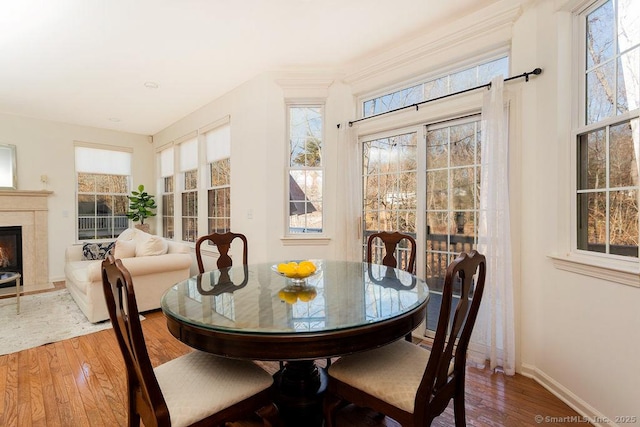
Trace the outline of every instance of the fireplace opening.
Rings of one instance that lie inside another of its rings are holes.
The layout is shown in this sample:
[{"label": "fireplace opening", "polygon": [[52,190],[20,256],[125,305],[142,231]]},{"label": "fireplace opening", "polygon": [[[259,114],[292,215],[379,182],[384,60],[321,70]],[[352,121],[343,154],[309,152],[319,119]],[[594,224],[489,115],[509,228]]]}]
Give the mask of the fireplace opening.
[{"label": "fireplace opening", "polygon": [[[22,237],[21,226],[9,226],[7,227],[0,227],[0,273],[5,272],[17,272],[23,275],[22,252]],[[15,281],[2,284],[0,284],[0,288],[16,286]]]}]

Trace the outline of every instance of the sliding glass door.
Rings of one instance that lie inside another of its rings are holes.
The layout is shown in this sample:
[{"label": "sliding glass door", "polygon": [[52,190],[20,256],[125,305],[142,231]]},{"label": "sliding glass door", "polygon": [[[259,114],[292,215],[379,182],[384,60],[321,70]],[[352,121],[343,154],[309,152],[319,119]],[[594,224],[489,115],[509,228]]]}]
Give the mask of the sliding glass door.
[{"label": "sliding glass door", "polygon": [[[427,320],[427,330],[435,330],[439,312],[442,290],[448,264],[461,252],[475,249],[477,242],[477,228],[480,188],[480,159],[481,139],[479,114],[470,117],[410,128],[362,139],[363,203],[363,260],[366,255],[366,242],[369,235],[379,231],[397,231],[414,236],[418,245],[416,274],[428,281],[431,291]],[[402,268],[407,258],[408,247],[400,246],[395,254]],[[374,262],[380,262],[383,248],[377,247],[373,256]]]},{"label": "sliding glass door", "polygon": [[430,295],[427,323],[427,330],[435,330],[438,318],[441,297],[447,266],[458,254],[475,248],[477,243],[477,226],[480,190],[480,159],[481,137],[479,116],[474,116],[469,118],[426,126],[426,201],[426,214],[424,219],[426,224],[426,235],[423,241],[425,250],[425,280],[429,283]]}]

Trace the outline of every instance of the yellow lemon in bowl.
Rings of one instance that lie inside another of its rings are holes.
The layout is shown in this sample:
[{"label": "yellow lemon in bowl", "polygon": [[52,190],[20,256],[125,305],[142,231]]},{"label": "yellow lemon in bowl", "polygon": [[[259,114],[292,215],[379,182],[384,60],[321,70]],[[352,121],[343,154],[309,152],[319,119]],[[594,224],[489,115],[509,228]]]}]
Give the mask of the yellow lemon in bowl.
[{"label": "yellow lemon in bowl", "polygon": [[271,267],[279,273],[289,278],[296,279],[304,279],[308,277],[316,272],[316,266],[310,261],[304,260],[306,261],[300,261],[300,263],[292,261],[285,263],[281,263],[276,266]]},{"label": "yellow lemon in bowl", "polygon": [[316,267],[314,263],[310,261],[304,260],[306,261],[302,261],[299,263],[299,267],[304,267],[309,269],[310,273],[311,274],[315,273],[316,269]]},{"label": "yellow lemon in bowl", "polygon": [[300,263],[302,264],[298,265],[297,272],[298,277],[303,278],[307,277],[312,274],[314,273],[314,269],[308,265]]}]

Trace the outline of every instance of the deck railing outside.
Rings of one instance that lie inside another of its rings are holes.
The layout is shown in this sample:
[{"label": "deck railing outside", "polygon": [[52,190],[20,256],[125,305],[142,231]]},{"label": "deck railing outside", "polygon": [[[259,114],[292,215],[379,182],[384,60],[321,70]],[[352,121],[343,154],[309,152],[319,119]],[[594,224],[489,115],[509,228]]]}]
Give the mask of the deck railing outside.
[{"label": "deck railing outside", "polygon": [[125,216],[80,216],[78,219],[78,239],[102,239],[115,238],[123,231],[129,227],[129,219]]}]

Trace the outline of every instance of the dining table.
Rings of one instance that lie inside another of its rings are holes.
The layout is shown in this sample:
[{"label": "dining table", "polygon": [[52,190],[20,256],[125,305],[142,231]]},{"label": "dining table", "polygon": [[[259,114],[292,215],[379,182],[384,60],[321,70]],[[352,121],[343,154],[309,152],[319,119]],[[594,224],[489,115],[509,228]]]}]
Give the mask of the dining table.
[{"label": "dining table", "polygon": [[171,334],[190,347],[224,357],[262,361],[278,361],[280,369],[274,374],[274,399],[286,426],[322,426],[322,400],[327,382],[326,370],[317,362],[378,347],[406,337],[425,320],[429,291],[425,281],[404,270],[363,262],[317,259],[312,261],[316,268],[315,273],[304,279],[286,277],[277,270],[278,262],[257,263],[207,271],[175,284],[162,297],[161,307]]}]

